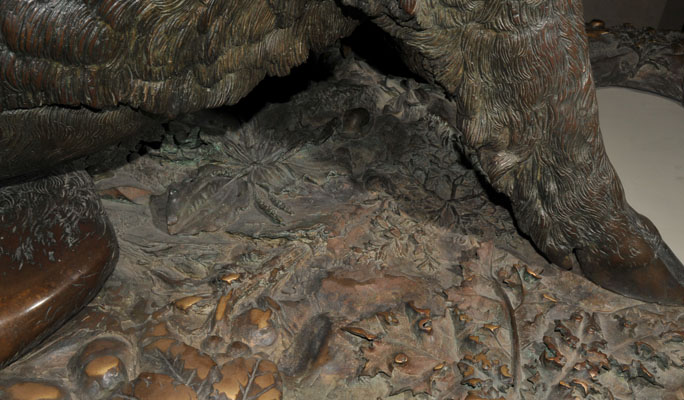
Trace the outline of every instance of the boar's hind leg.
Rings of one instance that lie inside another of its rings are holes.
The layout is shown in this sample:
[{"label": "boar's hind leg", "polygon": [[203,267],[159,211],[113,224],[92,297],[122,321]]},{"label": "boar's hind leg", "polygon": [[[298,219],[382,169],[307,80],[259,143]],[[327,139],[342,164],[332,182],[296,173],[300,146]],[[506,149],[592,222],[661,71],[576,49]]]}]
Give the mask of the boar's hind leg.
[{"label": "boar's hind leg", "polygon": [[568,268],[576,258],[587,277],[607,289],[641,300],[671,304],[684,304],[684,268],[662,240],[651,222],[627,205],[621,184],[606,155],[599,128],[595,89],[590,68],[581,4],[579,0],[493,0],[487,1],[457,0],[398,2],[394,0],[343,0],[345,4],[360,8],[381,27],[400,41],[408,67],[446,88],[454,97],[459,116],[453,123],[461,130],[464,148],[495,189],[510,197],[517,222],[551,261]]}]

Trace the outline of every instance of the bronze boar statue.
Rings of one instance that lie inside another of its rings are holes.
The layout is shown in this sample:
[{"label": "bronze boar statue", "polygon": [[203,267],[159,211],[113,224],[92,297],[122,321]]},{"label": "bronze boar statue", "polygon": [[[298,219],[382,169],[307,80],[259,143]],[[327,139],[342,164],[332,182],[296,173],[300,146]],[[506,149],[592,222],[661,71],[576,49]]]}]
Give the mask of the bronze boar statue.
[{"label": "bronze boar statue", "polygon": [[64,162],[98,150],[140,131],[155,118],[170,119],[196,110],[233,104],[249,93],[266,76],[286,76],[291,68],[352,32],[362,18],[371,21],[397,41],[406,65],[415,73],[446,91],[457,110],[451,122],[461,131],[460,143],[469,159],[493,188],[509,197],[517,223],[549,261],[567,269],[577,264],[588,279],[609,290],[643,301],[684,306],[684,267],[663,241],[652,223],[629,206],[618,178],[607,157],[600,134],[597,105],[580,0],[42,0],[4,0],[0,2],[0,277],[0,366],[9,363],[62,324],[95,295],[117,262],[117,241],[87,173],[61,169]]}]

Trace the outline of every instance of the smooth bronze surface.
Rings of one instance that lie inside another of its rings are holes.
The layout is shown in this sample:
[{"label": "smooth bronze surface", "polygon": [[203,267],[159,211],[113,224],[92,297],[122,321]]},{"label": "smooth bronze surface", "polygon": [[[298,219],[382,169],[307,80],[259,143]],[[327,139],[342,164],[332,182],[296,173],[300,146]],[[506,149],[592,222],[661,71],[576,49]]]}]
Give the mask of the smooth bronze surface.
[{"label": "smooth bronze surface", "polygon": [[9,400],[61,400],[66,398],[61,389],[50,385],[36,382],[27,382],[23,383],[18,383],[11,386],[5,390],[5,395],[4,399]]},{"label": "smooth bronze surface", "polygon": [[[89,198],[83,196],[83,191],[93,190],[86,173],[77,173],[48,177],[20,185],[0,189],[0,294],[0,337],[2,341],[0,348],[0,366],[5,365],[20,356],[56,329],[77,312],[95,295],[111,272],[116,262],[116,237],[94,194]],[[82,190],[69,191],[70,185],[86,185]],[[18,201],[14,207],[8,206],[7,201]]]}]

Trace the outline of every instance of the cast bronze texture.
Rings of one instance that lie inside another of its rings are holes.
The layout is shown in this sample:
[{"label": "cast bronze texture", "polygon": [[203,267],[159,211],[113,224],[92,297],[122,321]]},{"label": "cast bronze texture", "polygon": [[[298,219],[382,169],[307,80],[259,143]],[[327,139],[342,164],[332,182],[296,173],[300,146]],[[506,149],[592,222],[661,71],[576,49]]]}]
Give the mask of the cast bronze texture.
[{"label": "cast bronze texture", "polygon": [[[440,88],[408,78],[387,76],[356,57],[337,58],[332,76],[314,84],[284,103],[272,104],[259,111],[250,122],[236,127],[228,110],[202,110],[170,123],[161,147],[98,176],[99,193],[120,193],[103,204],[117,234],[121,257],[106,285],[79,315],[45,341],[37,351],[0,370],[0,398],[15,396],[17,388],[50,388],[45,395],[76,399],[187,398],[385,399],[398,396],[437,399],[516,398],[521,391],[526,399],[619,397],[632,387],[638,398],[659,399],[677,398],[684,388],[682,308],[641,302],[607,291],[578,274],[548,264],[517,230],[509,211],[490,201],[476,174],[453,149],[456,132],[437,115],[447,97]],[[212,200],[232,193],[231,172],[243,168],[234,159],[235,151],[248,147],[262,147],[276,174],[254,175],[254,183],[273,197],[242,205]],[[368,122],[359,125],[362,135],[346,135],[345,114],[366,110]],[[269,145],[277,137],[296,141],[309,138],[285,157],[275,157],[290,147]],[[166,234],[167,212],[176,213],[179,235]],[[279,225],[260,204],[278,204]],[[147,205],[130,187],[154,194]],[[217,175],[199,173],[206,163],[212,164]],[[166,200],[170,190],[178,190],[171,208]],[[111,150],[92,155],[94,160],[106,160]],[[283,179],[295,182],[284,191],[278,191]],[[225,150],[222,138],[233,144],[231,153]],[[296,170],[279,169],[283,164],[298,165]],[[181,141],[190,134],[202,141]],[[157,214],[150,213],[153,204],[161,206]]]},{"label": "cast bronze texture", "polygon": [[113,269],[117,258],[115,235],[89,183],[89,177],[81,172],[53,176],[0,189],[0,298],[0,335],[2,342],[0,349],[0,365],[5,365],[20,356],[60,326],[93,298]]},{"label": "cast bronze texture", "polygon": [[[371,0],[314,1],[219,0],[206,3],[193,1],[159,2],[149,0],[88,2],[5,0],[0,5],[0,180],[45,171],[55,164],[85,154],[140,131],[152,116],[171,118],[194,110],[236,103],[266,76],[282,76],[306,59],[310,51],[321,50],[350,33],[357,24],[356,16],[371,21],[398,41],[409,69],[440,86],[452,97],[445,120],[459,131],[459,145],[493,188],[509,197],[519,227],[552,262],[568,268],[578,264],[595,283],[637,299],[672,304],[684,304],[683,265],[665,247],[656,231],[628,206],[619,180],[605,153],[598,124],[598,112],[580,0],[554,0],[522,2],[510,0],[441,2],[436,7],[421,1]],[[634,267],[644,273],[618,273]],[[276,199],[264,207],[270,209],[278,208]],[[19,268],[16,260],[8,261],[10,269]]]}]

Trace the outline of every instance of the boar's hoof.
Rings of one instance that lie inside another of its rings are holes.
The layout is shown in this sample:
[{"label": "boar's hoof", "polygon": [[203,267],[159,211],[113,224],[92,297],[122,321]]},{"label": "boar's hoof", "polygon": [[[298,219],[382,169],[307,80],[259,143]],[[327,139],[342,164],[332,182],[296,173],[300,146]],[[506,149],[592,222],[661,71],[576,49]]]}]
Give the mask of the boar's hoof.
[{"label": "boar's hoof", "polygon": [[656,228],[649,219],[630,209],[625,223],[612,223],[608,225],[611,234],[609,240],[603,240],[593,245],[575,250],[577,258],[584,274],[595,283],[607,289],[623,295],[643,301],[669,305],[684,305],[684,266],[662,239]]}]

